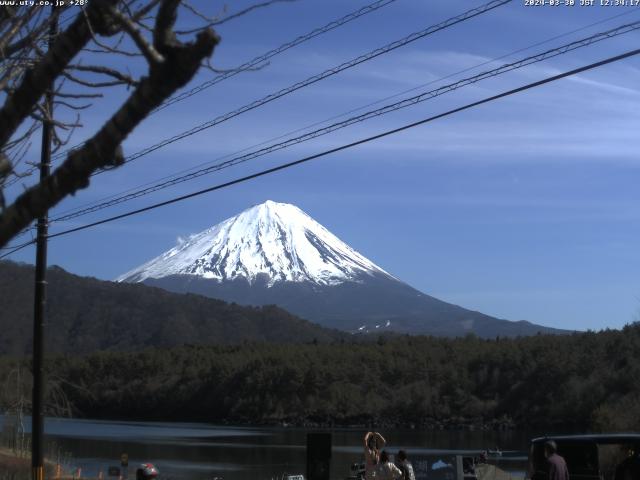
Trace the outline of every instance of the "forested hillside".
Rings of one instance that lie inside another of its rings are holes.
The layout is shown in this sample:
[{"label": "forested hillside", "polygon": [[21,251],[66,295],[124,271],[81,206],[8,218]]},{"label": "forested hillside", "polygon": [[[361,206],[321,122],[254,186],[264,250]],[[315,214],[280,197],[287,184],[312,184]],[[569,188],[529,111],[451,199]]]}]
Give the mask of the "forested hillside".
[{"label": "forested hillside", "polygon": [[[245,307],[195,295],[181,295],[142,285],[121,284],[73,275],[57,267],[51,267],[48,272],[47,313],[47,351],[85,353],[101,350],[134,350],[150,346],[167,347],[185,344],[224,344],[248,341],[286,342],[333,341],[347,334],[322,328],[271,305],[259,308]],[[2,307],[0,311],[0,353],[21,354],[32,350],[34,270],[32,266],[0,261],[0,291],[2,295]]]},{"label": "forested hillside", "polygon": [[[380,338],[377,343],[360,344],[348,343],[294,345],[190,346],[171,349],[155,348],[136,353],[100,353],[82,357],[74,356],[59,357],[47,362],[51,375],[55,375],[80,416],[90,417],[193,420],[239,423],[349,424],[410,425],[433,427],[472,425],[493,427],[542,427],[553,429],[640,430],[640,326],[634,325],[619,331],[487,340],[470,337],[456,340],[425,337]],[[5,378],[15,361],[5,358],[0,365],[0,379]]]}]

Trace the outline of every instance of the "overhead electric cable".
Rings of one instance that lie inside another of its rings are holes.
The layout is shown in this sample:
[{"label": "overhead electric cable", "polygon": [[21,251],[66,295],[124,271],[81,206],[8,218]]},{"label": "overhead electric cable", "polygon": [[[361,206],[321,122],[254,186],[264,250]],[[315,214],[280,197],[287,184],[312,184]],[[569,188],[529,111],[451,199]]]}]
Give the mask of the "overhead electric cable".
[{"label": "overhead electric cable", "polygon": [[152,210],[241,183],[289,168],[335,153],[407,130],[490,102],[574,75],[640,54],[640,48],[613,57],[609,57],[603,60],[534,82],[483,99],[394,129],[390,130],[309,156],[230,181],[151,205],[138,209],[49,235],[48,238],[54,238],[73,233]]},{"label": "overhead electric cable", "polygon": [[1,255],[0,254],[0,259],[4,259],[4,258],[8,257],[14,253],[23,249],[30,245],[34,245],[36,241],[31,241],[29,242],[24,244],[18,245],[20,246],[15,247],[10,251]]},{"label": "overhead electric cable", "polygon": [[[0,251],[12,250],[18,247],[22,248],[22,246],[24,246],[28,245],[32,243],[32,240],[28,241],[23,243],[24,244],[6,246],[0,247]],[[20,235],[16,235],[13,239],[17,238]]]},{"label": "overhead electric cable", "polygon": [[[211,120],[145,148],[127,157],[124,163],[129,163],[154,151],[231,119],[315,83],[389,52],[432,34],[485,13],[505,4],[509,3],[514,0],[493,0],[489,2],[419,31],[411,34],[399,40],[392,42],[346,62],[277,91],[234,110],[221,115]],[[97,175],[102,173],[106,170],[99,170],[92,175]]]},{"label": "overhead electric cable", "polygon": [[[329,32],[350,22],[390,4],[398,0],[377,0],[326,24],[283,44],[252,59],[236,68],[220,74],[185,92],[166,100],[162,105],[154,110],[152,114],[170,105],[190,97],[214,85],[232,77],[244,71],[250,70],[264,64],[270,59],[286,51],[323,34]],[[40,167],[36,165],[30,168],[25,172],[9,180],[2,187],[7,188],[19,182],[22,177],[30,175]],[[51,160],[56,160],[65,157],[72,150],[81,146],[82,143],[71,148],[53,155]],[[76,16],[72,14],[61,21],[60,25],[67,23]]]},{"label": "overhead electric cable", "polygon": [[513,51],[433,80],[364,105],[314,123],[277,136],[247,147],[229,154],[226,154],[211,161],[204,162],[194,166],[134,187],[126,190],[83,205],[79,207],[69,208],[57,213],[61,216],[93,206],[124,195],[154,184],[161,181],[171,179],[200,169],[206,165],[235,156],[255,148],[263,146],[286,137],[343,117],[381,103],[439,82],[496,62],[511,56],[531,49],[570,35],[630,14],[639,12],[640,8],[614,15],[590,24]]},{"label": "overhead electric cable", "polygon": [[[168,99],[149,114],[151,115],[173,104],[186,99],[214,85],[230,78],[240,73],[252,70],[265,64],[270,59],[286,51],[323,34],[331,31],[350,22],[390,4],[398,0],[378,0],[361,8],[341,17],[283,44],[256,57],[244,63],[238,67],[217,75],[211,79],[204,82],[199,85],[194,87],[187,91],[179,94]],[[58,159],[67,155],[72,150],[82,146],[82,143],[57,154],[53,158]]]},{"label": "overhead electric cable", "polygon": [[308,33],[254,58],[236,68],[218,75],[217,76],[167,100],[153,111],[156,112],[196,94],[222,81],[232,77],[241,72],[253,69],[258,67],[266,62],[271,58],[309,40],[343,25],[364,15],[370,13],[391,3],[397,0],[379,0],[341,18],[333,21]]},{"label": "overhead electric cable", "polygon": [[[270,59],[286,51],[323,34],[331,31],[350,22],[390,4],[398,0],[378,0],[313,30],[262,54],[246,62],[238,67],[217,75],[211,79],[204,82],[188,91],[170,98],[149,114],[151,115],[173,104],[186,99],[214,85],[230,78],[240,73],[257,68],[265,64]],[[80,147],[85,143],[81,143],[53,155],[51,160],[57,160],[68,155],[70,151]],[[6,183],[6,188],[18,182],[22,176],[29,175],[38,169],[37,165]],[[75,16],[71,15],[65,19],[65,23]]]},{"label": "overhead electric cable", "polygon": [[231,159],[154,185],[104,202],[76,210],[71,213],[53,218],[51,222],[58,222],[65,221],[91,213],[188,181],[250,160],[327,134],[354,124],[420,103],[475,83],[531,65],[604,40],[640,29],[640,21],[625,25],[572,42],[478,74],[438,88],[399,101],[315,130]]}]

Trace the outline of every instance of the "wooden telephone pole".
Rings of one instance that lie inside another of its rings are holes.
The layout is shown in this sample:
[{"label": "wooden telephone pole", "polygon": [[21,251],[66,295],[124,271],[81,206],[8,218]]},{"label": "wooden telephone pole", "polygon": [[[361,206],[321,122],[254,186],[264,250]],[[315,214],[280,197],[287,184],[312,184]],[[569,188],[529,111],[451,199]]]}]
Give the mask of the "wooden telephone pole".
[{"label": "wooden telephone pole", "polygon": [[[32,480],[44,480],[44,455],[43,451],[44,419],[43,405],[44,401],[44,329],[45,323],[47,251],[48,219],[48,212],[38,218],[37,231],[35,281],[34,312],[33,357],[32,421]],[[44,182],[50,173],[52,134],[53,103],[55,86],[53,80],[45,95],[44,106],[46,114],[42,124],[42,140],[40,170],[40,183]],[[48,48],[51,49],[58,30],[58,22],[54,6],[51,10],[52,17],[49,31]]]}]

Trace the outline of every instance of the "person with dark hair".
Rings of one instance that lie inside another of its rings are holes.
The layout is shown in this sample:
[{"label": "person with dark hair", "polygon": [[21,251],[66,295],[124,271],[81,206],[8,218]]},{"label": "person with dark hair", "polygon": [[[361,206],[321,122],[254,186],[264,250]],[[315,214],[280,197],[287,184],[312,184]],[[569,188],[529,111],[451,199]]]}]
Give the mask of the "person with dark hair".
[{"label": "person with dark hair", "polygon": [[566,463],[563,457],[557,454],[557,446],[554,440],[550,440],[544,443],[544,453],[549,465],[549,480],[569,480],[569,475]]},{"label": "person with dark hair", "polygon": [[379,464],[378,464],[375,477],[375,480],[397,480],[401,479],[403,474],[400,470],[394,463],[390,461],[390,458],[385,449],[380,454]]},{"label": "person with dark hair", "polygon": [[399,450],[397,457],[397,465],[402,474],[401,480],[415,480],[415,475],[412,464],[408,461],[406,452],[403,450]]},{"label": "person with dark hair", "polygon": [[380,433],[376,432],[366,432],[364,439],[365,472],[365,480],[373,480],[375,476],[376,466],[378,465],[380,458],[380,450],[387,443]]}]

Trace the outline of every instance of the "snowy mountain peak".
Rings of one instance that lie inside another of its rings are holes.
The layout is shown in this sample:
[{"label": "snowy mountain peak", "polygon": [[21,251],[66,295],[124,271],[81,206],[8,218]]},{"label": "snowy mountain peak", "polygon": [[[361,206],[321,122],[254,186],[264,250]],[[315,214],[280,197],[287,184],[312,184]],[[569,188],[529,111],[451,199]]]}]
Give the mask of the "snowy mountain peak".
[{"label": "snowy mountain peak", "polygon": [[334,285],[349,281],[356,281],[364,275],[381,275],[394,278],[382,269],[343,242],[304,212],[294,205],[267,200],[202,232],[180,240],[174,248],[117,278],[118,282],[142,282],[151,278],[160,278],[172,275],[190,275],[222,281],[243,278],[252,283],[259,277],[266,279],[269,286],[277,282],[310,282],[321,285]]}]

